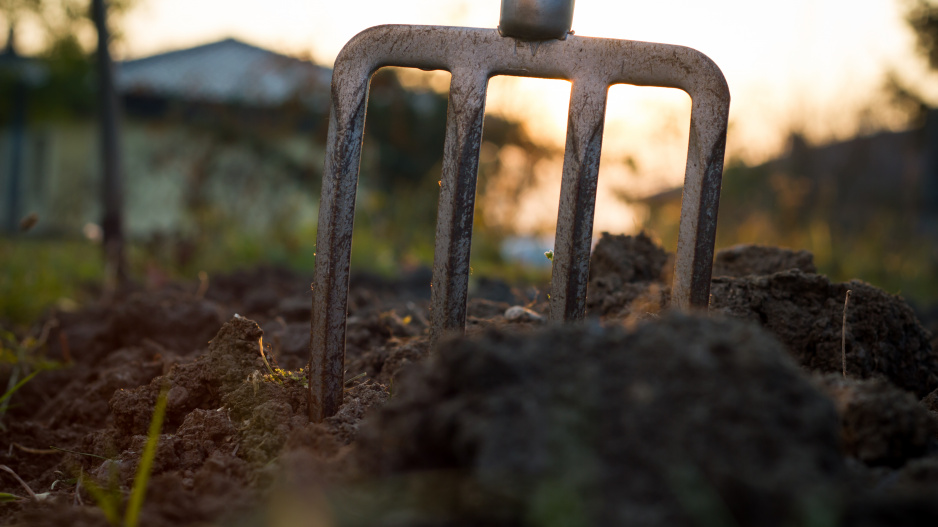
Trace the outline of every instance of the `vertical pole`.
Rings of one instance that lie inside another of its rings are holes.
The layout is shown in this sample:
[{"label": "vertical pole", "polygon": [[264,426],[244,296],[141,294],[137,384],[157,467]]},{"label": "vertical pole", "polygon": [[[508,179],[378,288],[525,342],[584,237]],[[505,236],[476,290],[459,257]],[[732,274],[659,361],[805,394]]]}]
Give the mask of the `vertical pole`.
[{"label": "vertical pole", "polygon": [[463,332],[465,326],[471,241],[480,149],[488,78],[484,71],[456,70],[452,74],[447,116],[442,179],[439,199],[431,299],[430,328],[430,340],[431,350],[445,334]]},{"label": "vertical pole", "polygon": [[105,0],[92,0],[92,12],[98,35],[97,58],[98,94],[98,107],[100,123],[103,213],[102,227],[105,256],[105,293],[114,294],[121,290],[126,279],[126,266],[124,256],[123,215],[123,196],[118,111],[118,100],[114,84],[113,62],[108,48],[109,40]]},{"label": "vertical pole", "polygon": [[[17,225],[20,218],[20,197],[22,163],[25,129],[26,95],[26,88],[22,69],[15,72],[16,78],[12,100],[12,120],[10,134],[10,155],[9,172],[7,177],[6,214],[3,220],[3,229],[11,235],[17,231]],[[9,26],[6,46],[2,54],[9,64],[22,64],[15,49],[15,20],[11,20]]]},{"label": "vertical pole", "polygon": [[20,212],[22,165],[25,132],[26,94],[26,86],[22,78],[18,78],[14,86],[13,107],[13,115],[10,140],[10,160],[7,184],[6,216],[4,220],[4,229],[11,235],[17,231],[21,213]]},{"label": "vertical pole", "polygon": [[585,317],[586,294],[589,275],[589,261],[598,177],[608,86],[599,82],[587,80],[574,80],[571,92],[560,201],[552,269],[552,282],[550,302],[550,319],[554,321],[575,321]]}]

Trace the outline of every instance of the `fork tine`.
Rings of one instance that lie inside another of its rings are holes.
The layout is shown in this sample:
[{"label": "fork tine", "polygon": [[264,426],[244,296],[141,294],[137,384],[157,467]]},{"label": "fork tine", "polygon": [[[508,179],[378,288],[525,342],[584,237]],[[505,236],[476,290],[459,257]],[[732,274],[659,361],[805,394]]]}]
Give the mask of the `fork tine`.
[{"label": "fork tine", "polygon": [[430,346],[434,350],[436,342],[446,334],[462,333],[465,327],[470,253],[480,147],[488,76],[482,71],[457,70],[453,72],[448,106],[443,166],[436,233],[430,320]]},{"label": "fork tine", "polygon": [[574,80],[571,92],[559,211],[556,232],[551,283],[550,310],[550,319],[554,321],[576,321],[585,317],[585,307],[596,195],[608,86],[593,79]]},{"label": "fork tine", "polygon": [[343,387],[347,307],[353,222],[369,81],[371,70],[348,69],[344,62],[337,65],[333,75],[332,103],[320,203],[317,233],[317,250],[312,301],[309,377],[309,416],[311,421],[320,422],[324,418],[335,414],[342,401]]}]

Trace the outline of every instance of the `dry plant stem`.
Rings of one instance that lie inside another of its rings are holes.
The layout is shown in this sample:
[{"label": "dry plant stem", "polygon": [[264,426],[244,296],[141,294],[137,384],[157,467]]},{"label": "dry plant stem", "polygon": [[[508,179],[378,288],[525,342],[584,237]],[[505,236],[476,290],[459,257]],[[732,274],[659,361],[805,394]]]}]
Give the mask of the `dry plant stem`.
[{"label": "dry plant stem", "polygon": [[60,454],[61,452],[57,450],[53,449],[37,449],[23,446],[17,443],[12,443],[12,446],[22,451],[27,453],[44,455],[49,454]]},{"label": "dry plant stem", "polygon": [[80,506],[84,507],[83,501],[81,497],[81,484],[83,478],[79,477],[76,483],[75,490],[75,502]]},{"label": "dry plant stem", "polygon": [[33,501],[39,501],[36,495],[30,487],[15,473],[12,469],[5,465],[0,465],[0,469],[9,473],[20,483],[22,487],[26,490]]},{"label": "dry plant stem", "polygon": [[9,405],[9,397],[42,370],[36,370],[21,381],[18,376],[22,373],[22,363],[26,362],[28,355],[43,346],[48,339],[51,329],[58,327],[59,323],[57,319],[53,318],[44,324],[39,337],[30,344],[28,337],[19,342],[17,346],[17,358],[8,381],[7,390],[0,400],[0,419],[4,416]]},{"label": "dry plant stem", "polygon": [[54,446],[50,446],[50,449],[53,450],[68,453],[98,458],[107,461],[111,461],[111,459],[106,457],[88,453],[79,452],[58,447]]},{"label": "dry plant stem", "polygon": [[846,380],[847,375],[846,368],[846,359],[845,348],[846,336],[847,314],[848,305],[851,292],[851,290],[847,290],[845,298],[842,327],[842,360],[843,376]]},{"label": "dry plant stem", "polygon": [[272,377],[277,377],[274,371],[266,358],[263,347],[262,339],[258,341],[259,345],[259,353],[261,358],[269,372]]},{"label": "dry plant stem", "polygon": [[196,293],[196,297],[200,299],[203,298],[208,289],[209,285],[209,279],[208,274],[204,271],[199,271],[198,276],[199,281],[199,285]]}]

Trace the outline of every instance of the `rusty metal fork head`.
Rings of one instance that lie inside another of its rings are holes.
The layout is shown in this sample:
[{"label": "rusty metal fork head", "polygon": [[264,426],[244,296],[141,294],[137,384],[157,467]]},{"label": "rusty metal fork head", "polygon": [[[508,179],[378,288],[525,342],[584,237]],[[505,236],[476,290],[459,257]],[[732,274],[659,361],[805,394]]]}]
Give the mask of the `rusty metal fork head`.
[{"label": "rusty metal fork head", "polygon": [[336,413],[342,401],[348,288],[354,208],[370,78],[377,69],[387,66],[448,70],[451,74],[431,295],[431,345],[445,334],[462,332],[465,326],[471,237],[487,80],[496,74],[571,80],[572,85],[551,284],[550,319],[557,321],[574,321],[584,317],[596,190],[608,87],[617,83],[678,88],[688,93],[693,101],[672,299],[673,304],[682,309],[708,306],[712,262],[730,97],[726,81],[717,65],[700,52],[686,47],[635,41],[578,37],[555,28],[549,40],[530,40],[530,34],[514,27],[525,10],[506,13],[505,8],[528,3],[569,3],[572,17],[572,0],[504,0],[500,30],[433,26],[386,25],[369,28],[349,41],[336,59],[333,75],[331,110],[319,216],[312,308],[310,351],[310,419],[317,422]]}]

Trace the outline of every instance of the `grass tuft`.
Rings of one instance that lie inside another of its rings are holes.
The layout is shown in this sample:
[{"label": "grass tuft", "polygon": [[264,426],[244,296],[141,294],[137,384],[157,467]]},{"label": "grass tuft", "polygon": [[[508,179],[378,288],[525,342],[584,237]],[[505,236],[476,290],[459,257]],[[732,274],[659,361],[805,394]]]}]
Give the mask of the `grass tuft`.
[{"label": "grass tuft", "polygon": [[41,370],[36,370],[31,373],[24,378],[20,380],[11,388],[4,393],[0,398],[0,405],[2,405],[13,396],[12,395],[33,378],[41,372]]},{"label": "grass tuft", "polygon": [[125,527],[136,527],[138,522],[153,464],[155,457],[167,405],[168,383],[163,386],[158,397],[148,432],[147,441],[138,466],[125,515],[124,523]]},{"label": "grass tuft", "polygon": [[[140,458],[124,516],[123,525],[120,520],[120,513],[121,491],[116,480],[117,476],[115,469],[116,465],[112,460],[107,460],[111,468],[111,480],[107,488],[103,488],[89,478],[79,477],[78,486],[83,485],[95,501],[97,506],[102,510],[109,524],[115,527],[137,527],[156,453],[166,410],[169,385],[167,382],[162,388],[156,402],[147,436],[147,440]],[[57,450],[95,457],[102,457],[92,454],[87,454],[51,447]]]}]

